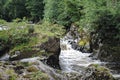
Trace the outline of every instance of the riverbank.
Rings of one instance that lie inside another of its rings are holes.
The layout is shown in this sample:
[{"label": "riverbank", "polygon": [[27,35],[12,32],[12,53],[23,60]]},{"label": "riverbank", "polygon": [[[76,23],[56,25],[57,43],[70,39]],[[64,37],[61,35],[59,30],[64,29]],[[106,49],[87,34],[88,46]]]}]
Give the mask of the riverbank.
[{"label": "riverbank", "polygon": [[[15,80],[24,79],[22,80],[28,79],[35,80],[33,79],[48,80],[82,80],[86,79],[88,80],[93,79],[97,80],[98,79],[103,79],[108,78],[105,80],[114,80],[114,79],[110,71],[106,68],[100,65],[98,65],[102,63],[98,60],[94,60],[90,57],[88,57],[92,54],[88,52],[90,51],[89,35],[86,35],[85,32],[79,34],[79,31],[77,31],[77,27],[73,25],[72,24],[69,32],[68,32],[64,38],[62,37],[65,35],[65,31],[61,25],[55,24],[43,23],[45,24],[29,24],[25,22],[13,22],[7,23],[9,22],[5,22],[1,25],[6,26],[7,26],[7,29],[3,30],[0,31],[0,37],[2,46],[1,47],[1,55],[5,55],[0,59],[1,61],[1,68],[4,70],[1,70],[2,74],[1,75],[1,79],[5,79],[6,80],[10,79]],[[85,37],[84,39],[82,38]],[[90,74],[89,72],[90,69]]]}]

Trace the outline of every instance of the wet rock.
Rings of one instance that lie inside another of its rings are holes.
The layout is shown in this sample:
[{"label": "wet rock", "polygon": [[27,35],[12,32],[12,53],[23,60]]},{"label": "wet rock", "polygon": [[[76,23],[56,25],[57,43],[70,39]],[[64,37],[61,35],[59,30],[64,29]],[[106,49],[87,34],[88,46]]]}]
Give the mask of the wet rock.
[{"label": "wet rock", "polygon": [[31,57],[38,53],[40,51],[36,50],[31,50],[33,49],[29,50],[27,52],[27,50],[20,52],[22,51],[15,51],[14,55],[12,55],[14,54],[10,55],[9,60],[11,61],[18,60]]},{"label": "wet rock", "polygon": [[0,70],[0,79],[3,80],[13,80],[11,79],[16,80],[17,79],[17,75],[13,69],[11,68],[6,68],[2,67]]},{"label": "wet rock", "polygon": [[25,64],[22,62],[17,61],[11,62],[7,62],[7,63],[2,61],[1,63],[0,61],[0,80],[50,80],[49,75],[45,73],[44,73],[37,67],[41,66],[37,64],[35,66],[34,64],[28,65],[26,62]]},{"label": "wet rock", "polygon": [[18,66],[14,67],[15,72],[19,74],[21,74],[25,71],[23,71],[24,67],[20,65],[21,66]]},{"label": "wet rock", "polygon": [[52,53],[56,53],[60,51],[58,51],[60,47],[60,39],[58,38],[53,37],[49,37],[48,41],[46,41],[46,42],[41,44],[40,48],[45,50],[47,52]]},{"label": "wet rock", "polygon": [[[115,37],[118,33],[118,29],[117,31],[114,27],[111,27],[107,29],[106,28],[104,29],[105,28],[100,28],[94,32],[91,33],[91,39],[90,44],[91,52],[93,52],[93,56],[103,61],[110,62],[120,62],[120,56],[119,58],[120,54],[119,55],[120,51],[120,46],[119,42],[120,44],[120,39],[119,38],[115,38]],[[113,32],[115,33],[110,33]]]},{"label": "wet rock", "polygon": [[65,45],[61,45],[60,48],[61,46],[61,50],[67,50],[67,46]]},{"label": "wet rock", "polygon": [[88,33],[89,32],[81,31],[79,33],[78,28],[78,27],[73,24],[72,24],[68,33],[67,33],[65,38],[71,40],[69,42],[71,45],[73,49],[80,51],[84,53],[86,53],[90,52],[89,36]]},{"label": "wet rock", "polygon": [[61,51],[60,46],[60,39],[59,38],[51,37],[50,37],[47,42],[46,42],[42,44],[41,44],[40,48],[45,50],[48,54],[48,58],[46,63],[51,66],[55,68],[61,69],[60,68],[59,63],[59,59],[60,49]]},{"label": "wet rock", "polygon": [[103,61],[114,62],[120,62],[120,57],[118,56],[120,56],[119,52],[120,54],[120,47],[118,46],[111,47],[113,46],[110,47],[109,45],[105,45],[101,47],[99,53],[98,54],[98,58]]},{"label": "wet rock", "polygon": [[86,69],[83,73],[82,75],[83,75],[81,78],[81,80],[115,80],[108,69],[104,67],[96,65],[90,65],[90,67],[89,65],[87,69],[86,67]]},{"label": "wet rock", "polygon": [[50,80],[50,78],[47,74],[40,72],[42,71],[38,71],[36,72],[28,73],[23,76],[25,79],[26,80]]},{"label": "wet rock", "polygon": [[82,75],[77,73],[71,72],[72,73],[67,73],[65,74],[68,79],[69,80],[81,80]]}]

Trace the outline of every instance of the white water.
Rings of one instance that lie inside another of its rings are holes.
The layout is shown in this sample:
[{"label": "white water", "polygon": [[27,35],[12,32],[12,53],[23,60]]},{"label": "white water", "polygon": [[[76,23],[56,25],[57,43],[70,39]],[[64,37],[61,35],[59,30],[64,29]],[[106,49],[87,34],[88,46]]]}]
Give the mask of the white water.
[{"label": "white water", "polygon": [[5,54],[4,55],[0,57],[0,61],[5,61],[9,60],[9,56],[10,57],[7,53]]},{"label": "white water", "polygon": [[9,27],[5,26],[0,25],[0,31],[4,30],[8,30],[8,28]]},{"label": "white water", "polygon": [[63,38],[62,40],[61,38],[61,52],[59,57],[59,61],[62,71],[69,72],[80,72],[86,67],[91,64],[100,64],[102,63],[98,60],[93,60],[89,57],[90,53],[83,53],[79,51],[72,49],[70,43],[68,43],[72,40]]}]

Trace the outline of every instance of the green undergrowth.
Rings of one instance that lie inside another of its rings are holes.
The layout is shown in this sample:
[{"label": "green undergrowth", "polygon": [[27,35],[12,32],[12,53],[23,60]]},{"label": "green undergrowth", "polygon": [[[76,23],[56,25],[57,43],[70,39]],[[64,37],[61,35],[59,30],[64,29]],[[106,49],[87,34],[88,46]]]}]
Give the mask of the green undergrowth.
[{"label": "green undergrowth", "polygon": [[31,80],[50,80],[49,76],[46,74],[40,71],[36,71],[38,72],[33,72],[31,76]]},{"label": "green undergrowth", "polygon": [[63,35],[65,31],[63,28],[64,27],[57,24],[51,24],[47,22],[45,22],[42,24],[29,24],[25,22],[5,22],[0,20],[1,24],[0,22],[0,25],[5,26],[7,26],[7,30],[4,30],[0,31],[0,44],[2,44],[2,46],[0,46],[0,51],[4,50],[4,48],[8,47],[10,48],[9,52],[12,53],[14,53],[16,51],[31,51],[35,45],[39,45],[44,42],[48,40],[48,37],[53,37],[51,36],[59,37],[63,36]]}]

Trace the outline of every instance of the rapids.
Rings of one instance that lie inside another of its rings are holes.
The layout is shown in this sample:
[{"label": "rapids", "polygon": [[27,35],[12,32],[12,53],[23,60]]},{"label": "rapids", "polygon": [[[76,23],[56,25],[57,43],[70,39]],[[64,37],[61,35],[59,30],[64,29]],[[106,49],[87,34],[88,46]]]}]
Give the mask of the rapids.
[{"label": "rapids", "polygon": [[100,64],[102,63],[98,60],[93,60],[89,57],[90,55],[90,53],[83,53],[79,51],[73,49],[71,46],[70,42],[74,41],[72,39],[68,39],[64,38],[60,40],[62,41],[59,43],[61,43],[60,47],[61,45],[61,52],[59,58],[59,63],[61,67],[62,71],[69,72],[79,72],[79,73],[85,68],[89,65],[92,64]]}]

